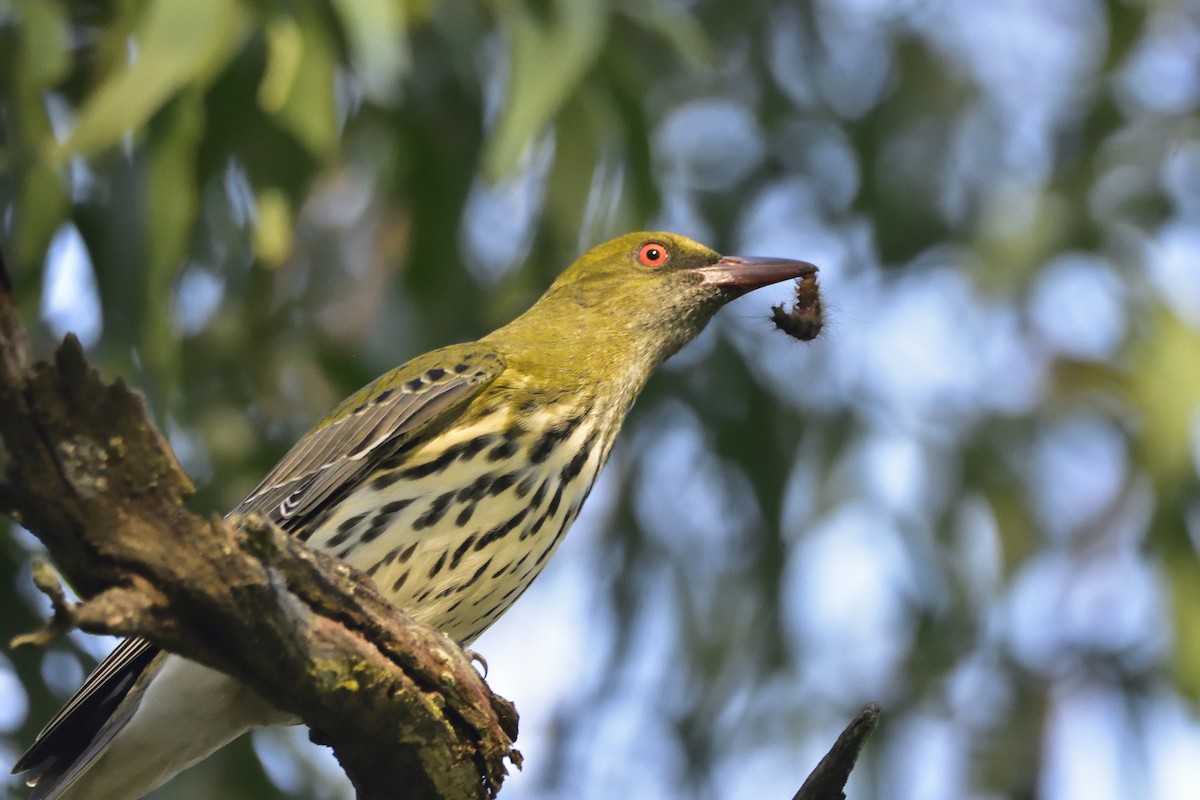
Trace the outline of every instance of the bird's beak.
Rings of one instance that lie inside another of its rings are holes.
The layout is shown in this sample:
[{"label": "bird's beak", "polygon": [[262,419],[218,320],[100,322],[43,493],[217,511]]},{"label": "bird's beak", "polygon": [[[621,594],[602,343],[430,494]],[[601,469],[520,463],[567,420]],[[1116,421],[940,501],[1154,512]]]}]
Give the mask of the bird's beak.
[{"label": "bird's beak", "polygon": [[807,262],[781,258],[759,257],[743,257],[727,256],[710,265],[693,269],[692,272],[699,276],[704,284],[730,289],[738,295],[778,282],[810,275],[817,271],[817,267]]}]

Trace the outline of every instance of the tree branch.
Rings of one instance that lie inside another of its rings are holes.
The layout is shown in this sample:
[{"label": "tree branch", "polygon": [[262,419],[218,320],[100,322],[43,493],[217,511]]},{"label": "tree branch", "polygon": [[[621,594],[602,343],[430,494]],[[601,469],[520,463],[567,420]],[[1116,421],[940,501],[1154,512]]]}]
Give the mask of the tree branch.
[{"label": "tree branch", "polygon": [[814,769],[792,800],[845,800],[844,787],[866,741],[878,725],[880,710],[878,704],[872,703],[862,709],[843,731],[827,754]]},{"label": "tree branch", "polygon": [[77,626],[89,632],[144,637],[166,649],[235,676],[280,709],[296,714],[334,751],[362,798],[470,798],[494,796],[506,774],[505,759],[520,766],[520,755],[512,746],[518,722],[513,705],[493,694],[459,647],[445,636],[398,613],[375,590],[369,578],[328,555],[311,550],[264,521],[204,519],[183,506],[193,487],[148,417],[142,398],[119,381],[106,385],[87,364],[79,341],[69,335],[51,364],[32,362],[28,340],[13,301],[11,280],[0,261],[0,509],[40,538],[84,601],[73,608],[58,601],[53,627]]}]

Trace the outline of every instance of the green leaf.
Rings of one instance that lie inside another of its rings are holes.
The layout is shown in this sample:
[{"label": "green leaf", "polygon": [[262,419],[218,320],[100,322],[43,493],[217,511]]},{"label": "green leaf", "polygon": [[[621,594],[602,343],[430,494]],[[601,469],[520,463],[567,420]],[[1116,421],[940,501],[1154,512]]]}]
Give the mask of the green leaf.
[{"label": "green leaf", "polygon": [[367,96],[376,102],[389,103],[398,99],[400,80],[408,71],[411,65],[411,55],[407,38],[408,21],[405,5],[394,0],[334,0],[333,6],[340,18],[350,45],[354,67]]},{"label": "green leaf", "polygon": [[540,19],[527,7],[514,8],[503,19],[511,41],[511,66],[505,110],[489,143],[485,157],[485,174],[490,181],[498,180],[512,172],[530,140],[537,136],[577,88],[599,55],[607,29],[607,10],[603,4],[592,0],[554,0],[551,10],[545,19]]},{"label": "green leaf", "polygon": [[310,6],[301,6],[297,17],[280,14],[273,17],[267,27],[268,65],[258,92],[259,103],[265,112],[272,115],[314,155],[323,156],[332,150],[338,136],[334,106],[334,73],[336,62],[329,32],[319,16]]},{"label": "green leaf", "polygon": [[291,203],[286,193],[274,186],[261,191],[256,198],[257,221],[254,233],[254,244],[256,255],[266,266],[275,267],[282,263],[291,250],[294,227],[292,216]]},{"label": "green leaf", "polygon": [[1200,567],[1193,553],[1179,553],[1178,557],[1165,559],[1164,566],[1170,590],[1175,624],[1175,639],[1174,658],[1175,674],[1180,690],[1188,697],[1194,700],[1200,698],[1200,606],[1196,602],[1196,588],[1200,583]]},{"label": "green leaf", "polygon": [[1150,473],[1161,480],[1174,481],[1191,474],[1194,469],[1191,459],[1191,435],[1200,405],[1200,372],[1195,368],[1200,362],[1200,333],[1164,307],[1160,306],[1144,318],[1149,330],[1135,347],[1128,376],[1128,391],[1141,420],[1137,450],[1141,462]]},{"label": "green leaf", "polygon": [[248,15],[236,0],[200,0],[193,2],[178,0],[153,0],[146,7],[135,34],[136,54],[132,62],[107,77],[85,103],[75,129],[67,140],[53,155],[57,162],[72,154],[94,154],[116,143],[127,131],[140,129],[172,96],[188,84],[204,86],[215,77],[241,45],[249,24]]},{"label": "green leaf", "polygon": [[682,8],[674,8],[668,4],[654,3],[628,2],[619,7],[635,24],[647,31],[656,34],[673,47],[676,53],[693,68],[712,66],[716,56],[714,48],[697,17]]},{"label": "green leaf", "polygon": [[21,176],[19,215],[17,225],[17,261],[22,268],[35,264],[40,264],[55,231],[67,215],[70,204],[70,199],[62,178],[57,171],[40,161],[31,161]]},{"label": "green leaf", "polygon": [[62,81],[70,68],[68,19],[59,3],[40,0],[24,0],[16,5],[20,20],[21,32],[12,82],[12,105],[9,109],[13,124],[10,146],[0,150],[0,172],[8,172],[18,184],[20,198],[13,224],[16,240],[16,259],[19,270],[41,262],[54,231],[58,229],[69,208],[69,199],[63,176],[36,155],[48,144],[53,145],[54,137],[46,111],[44,92]]},{"label": "green leaf", "polygon": [[20,51],[20,67],[21,77],[26,89],[51,87],[63,79],[70,67],[69,30],[65,13],[60,3],[49,0],[20,0],[17,5],[22,27],[22,37]]},{"label": "green leaf", "polygon": [[171,296],[176,279],[188,256],[188,245],[195,221],[199,200],[196,166],[197,154],[205,128],[203,93],[196,87],[180,95],[155,122],[153,129],[153,146],[150,150],[147,195],[153,200],[148,205],[149,228],[153,233],[147,241],[149,258],[145,294],[145,321],[139,348],[143,362],[163,386],[179,385],[182,366],[178,338],[172,333],[170,320]]}]

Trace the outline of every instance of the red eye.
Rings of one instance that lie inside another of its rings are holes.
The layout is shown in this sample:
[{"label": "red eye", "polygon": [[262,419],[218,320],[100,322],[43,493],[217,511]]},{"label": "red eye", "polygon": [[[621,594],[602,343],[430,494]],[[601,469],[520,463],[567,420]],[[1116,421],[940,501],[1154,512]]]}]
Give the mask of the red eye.
[{"label": "red eye", "polygon": [[642,265],[650,267],[657,267],[669,260],[670,254],[666,247],[660,243],[656,242],[648,242],[639,247],[637,258]]}]

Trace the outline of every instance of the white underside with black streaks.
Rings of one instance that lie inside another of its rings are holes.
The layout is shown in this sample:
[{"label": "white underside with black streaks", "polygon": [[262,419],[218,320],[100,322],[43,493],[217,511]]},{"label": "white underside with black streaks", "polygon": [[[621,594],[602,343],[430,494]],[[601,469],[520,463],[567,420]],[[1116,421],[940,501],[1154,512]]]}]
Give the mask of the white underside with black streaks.
[{"label": "white underside with black streaks", "polygon": [[[523,436],[522,445],[494,460],[487,457],[501,442],[512,420],[497,413],[411,454],[402,470],[433,461],[447,449],[485,437],[495,437],[479,455],[457,459],[435,474],[401,479],[380,489],[367,482],[339,504],[335,513],[310,535],[307,544],[339,554],[350,564],[371,573],[378,586],[397,607],[464,644],[474,640],[510,607],[546,564],[577,515],[607,455],[610,441],[596,430],[596,419],[585,419],[540,463],[531,463],[530,451],[538,436]],[[477,500],[462,488],[490,486]],[[383,511],[389,503],[412,501],[390,515]],[[590,441],[585,458],[572,469],[571,462]],[[535,431],[541,420],[530,420]]]}]

